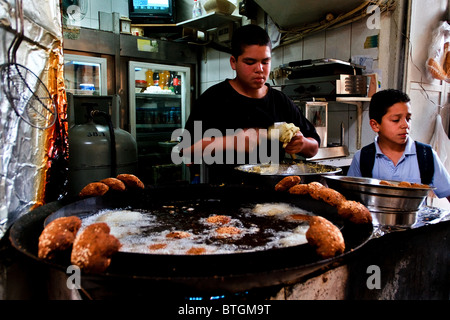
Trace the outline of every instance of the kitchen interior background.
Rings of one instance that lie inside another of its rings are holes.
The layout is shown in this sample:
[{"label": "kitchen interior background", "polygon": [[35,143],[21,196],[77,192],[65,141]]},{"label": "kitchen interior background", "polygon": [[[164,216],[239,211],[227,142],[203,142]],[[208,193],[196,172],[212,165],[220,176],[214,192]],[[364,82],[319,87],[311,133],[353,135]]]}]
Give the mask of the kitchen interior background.
[{"label": "kitchen interior background", "polygon": [[[431,35],[441,21],[448,20],[448,0],[398,0],[396,9],[381,15],[381,29],[374,30],[367,28],[365,20],[355,22],[335,30],[324,31],[307,37],[289,45],[277,47],[273,52],[273,68],[290,61],[296,60],[331,57],[346,60],[357,55],[370,55],[374,61],[373,69],[380,69],[381,88],[397,87],[402,88],[411,95],[413,102],[413,138],[423,142],[429,143],[435,135],[436,116],[441,113],[445,130],[449,131],[448,83],[428,78],[424,67],[431,41]],[[199,78],[200,87],[194,91],[200,94],[209,86],[226,78],[234,76],[229,65],[229,54],[210,48],[206,48],[201,55]],[[100,29],[99,12],[110,13],[117,12],[124,17],[128,15],[127,0],[108,0],[104,1],[86,1],[89,7],[84,18],[78,22],[78,27],[96,30]],[[356,115],[355,106],[351,104],[334,103],[329,108],[330,118],[346,121],[347,127],[345,140],[351,152],[355,152],[355,119]],[[25,2],[30,17],[46,19],[48,14],[50,20],[60,16],[53,11],[59,1],[38,0]],[[1,188],[0,227],[7,209],[15,209],[13,202],[10,208],[3,207],[4,200],[11,194],[18,194],[25,202],[35,195],[26,192],[35,190],[34,185],[30,187],[23,183],[19,185],[7,185],[5,189]],[[24,139],[16,144],[23,143],[24,147],[17,153],[28,160],[28,152],[44,150],[44,138],[40,137],[41,131],[26,128]],[[363,111],[362,145],[373,140],[373,134],[367,123],[367,103],[363,103]],[[190,18],[191,0],[178,0],[177,5],[179,22]],[[367,37],[379,35],[378,47],[365,49],[364,44]],[[30,166],[28,172],[19,171],[25,181],[38,180],[35,176],[35,167]],[[33,57],[31,64],[41,62],[45,55],[38,51]],[[7,44],[13,37],[2,28],[0,34]],[[265,25],[265,17],[259,9],[256,23]],[[337,139],[338,135],[330,131],[329,137],[330,141]],[[51,30],[57,39],[63,36],[57,30]],[[278,85],[283,84],[283,79],[275,79],[274,83]],[[401,16],[406,12],[410,20],[404,21]],[[306,3],[307,1],[293,0],[298,3]],[[406,37],[408,41],[404,43],[400,40]],[[0,17],[6,12],[0,10]],[[2,184],[4,179],[2,166]],[[3,292],[0,286],[0,298]],[[12,170],[12,175],[18,174]],[[118,93],[112,91],[107,94]],[[32,15],[38,12],[37,17]],[[23,170],[23,166],[17,168]],[[3,151],[4,145],[0,148]]]},{"label": "kitchen interior background", "polygon": [[[394,9],[381,15],[380,28],[368,28],[366,19],[358,20],[337,29],[324,31],[310,35],[288,45],[274,47],[272,68],[291,61],[319,58],[335,58],[347,61],[353,57],[361,55],[370,57],[373,61],[373,69],[378,71],[381,89],[393,87],[403,89],[410,94],[413,102],[413,138],[429,144],[435,135],[437,114],[442,116],[443,127],[448,135],[449,123],[448,90],[449,86],[446,82],[430,79],[426,73],[425,66],[433,34],[440,22],[448,20],[448,0],[430,0],[425,2],[416,0],[397,0]],[[192,89],[194,98],[212,84],[233,76],[229,63],[229,54],[206,46],[202,46],[195,82]],[[127,0],[108,0],[106,1],[84,1],[88,6],[81,19],[75,21],[73,27],[80,28],[83,36],[83,29],[98,31],[100,42],[89,45],[98,47],[112,45],[108,42],[110,32],[104,30],[101,18],[116,13],[124,17],[128,16]],[[356,108],[353,104],[341,103],[333,103],[329,107],[329,119],[335,123],[343,122],[346,129],[344,140],[351,154],[356,151]],[[368,102],[363,104],[362,123],[362,146],[373,140],[374,135],[368,124]],[[191,16],[192,0],[177,0],[176,4],[177,10],[177,22],[189,20]],[[119,93],[128,83],[120,83],[108,74],[108,95]],[[40,17],[34,17],[41,9],[36,2],[29,5],[27,0],[25,7],[27,15],[38,21]],[[270,15],[265,15],[262,9],[258,7],[255,22],[264,27]],[[64,52],[85,54],[82,49],[86,44],[79,40],[69,51],[64,46]],[[334,142],[340,139],[340,132],[330,127],[328,138],[329,142]],[[112,70],[112,74],[116,75],[121,66],[114,65],[114,59],[108,58],[108,72]],[[282,8],[289,8],[294,5],[305,5],[309,1],[284,1]],[[374,36],[379,36],[377,46],[365,47],[366,40]],[[121,117],[121,129],[130,130],[126,112]],[[51,9],[41,15],[50,15],[50,20],[61,17]],[[277,85],[283,84],[283,78],[277,78],[272,81]],[[7,35],[8,44],[13,36],[3,29],[2,33]],[[65,36],[62,40],[64,44],[74,42]],[[444,154],[441,159],[447,163],[450,159]],[[56,1],[51,1],[52,8],[57,8]],[[326,3],[337,5],[336,1],[331,0]],[[247,18],[242,17],[243,24],[249,22]],[[127,101],[123,100],[124,107],[128,108]],[[129,50],[125,45],[121,50]],[[254,0],[257,4],[263,0]],[[55,27],[59,25],[58,21],[54,23]],[[60,33],[54,32],[57,38]],[[46,8],[49,4],[40,6]],[[233,15],[238,14],[236,9]]]},{"label": "kitchen interior background", "polygon": [[[370,57],[373,61],[372,70],[378,74],[381,89],[396,87],[409,92],[413,102],[413,138],[429,144],[435,131],[435,118],[439,112],[442,117],[444,129],[448,132],[449,121],[447,104],[448,84],[428,77],[424,67],[431,39],[431,35],[441,21],[448,19],[448,0],[439,0],[419,1],[415,0],[407,1],[396,1],[396,8],[381,15],[380,28],[370,29],[366,18],[333,30],[327,30],[311,35],[291,44],[275,47],[273,51],[272,69],[293,61],[309,59],[332,58],[348,61],[359,56]],[[201,58],[199,78],[199,95],[210,86],[234,75],[229,65],[229,54],[212,48],[205,48]],[[328,109],[329,119],[336,123],[344,123],[345,131],[344,143],[352,155],[356,150],[356,121],[357,113],[355,104],[331,102]],[[99,12],[111,13],[116,11],[122,16],[128,16],[128,0],[107,0],[101,2],[91,0],[85,17],[76,23],[81,28],[100,29]],[[362,145],[370,143],[375,136],[368,124],[368,103],[363,103]],[[191,0],[176,0],[177,22],[190,19],[192,4]],[[340,126],[330,126],[328,134],[328,143],[340,141]],[[364,43],[372,36],[378,36],[378,46],[368,47]],[[258,8],[257,24],[265,25],[265,19],[262,9]],[[284,77],[272,80],[271,85],[284,85]],[[239,15],[238,4],[239,0],[230,0],[237,6],[232,15]],[[403,19],[403,10],[409,10],[409,19]],[[401,42],[405,32],[409,33],[406,43]],[[398,59],[403,53],[407,59]],[[422,124],[423,119],[427,119],[426,125]],[[242,17],[245,24],[246,17]]]},{"label": "kitchen interior background", "polygon": [[[393,9],[380,15],[379,26],[370,26],[367,17],[335,29],[327,30],[312,34],[286,45],[274,45],[272,56],[272,70],[276,70],[282,65],[294,61],[309,59],[331,58],[356,62],[359,56],[369,58],[366,67],[366,72],[378,74],[379,89],[394,88],[402,89],[408,93],[412,100],[413,115],[412,124],[412,138],[425,143],[431,143],[440,153],[441,159],[450,169],[450,156],[445,155],[445,150],[434,138],[440,128],[449,133],[449,109],[448,98],[449,86],[446,82],[430,78],[425,69],[425,65],[433,33],[442,21],[448,20],[448,0],[431,0],[427,1],[409,0],[394,1]],[[369,103],[357,101],[348,103],[330,101],[328,106],[329,122],[328,133],[328,144],[339,143],[341,139],[341,126],[335,124],[343,124],[345,131],[343,142],[349,149],[348,161],[359,148],[373,141],[375,135],[369,125],[368,109]],[[235,76],[229,65],[229,53],[206,46],[201,52],[198,74],[193,88],[194,98],[215,83]],[[108,13],[117,12],[122,16],[128,16],[127,0],[107,0],[100,3],[91,0],[85,18],[77,23],[83,28],[100,29],[99,12]],[[176,23],[191,19],[192,0],[176,0]],[[268,27],[270,33],[274,28],[269,14],[265,14],[261,7],[257,7],[256,24]],[[357,124],[358,112],[357,103],[362,107],[362,117],[361,140],[357,143]],[[278,73],[269,83],[278,86],[285,84],[285,78]],[[307,2],[289,1],[283,4],[283,8],[290,8],[294,6],[306,6]],[[243,0],[231,0],[236,6],[236,10],[231,14],[239,16],[239,3]],[[442,116],[442,128],[437,127],[437,114]],[[256,4],[266,5],[266,0],[255,0]],[[249,23],[248,17],[242,16],[242,24]],[[366,45],[370,39],[376,39],[375,45]],[[331,0],[326,3],[336,6],[336,2]]]}]

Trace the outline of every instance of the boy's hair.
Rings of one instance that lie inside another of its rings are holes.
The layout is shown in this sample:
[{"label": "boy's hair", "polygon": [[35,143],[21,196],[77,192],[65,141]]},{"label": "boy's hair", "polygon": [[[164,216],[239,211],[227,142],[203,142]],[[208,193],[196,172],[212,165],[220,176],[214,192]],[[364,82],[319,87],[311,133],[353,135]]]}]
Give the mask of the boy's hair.
[{"label": "boy's hair", "polygon": [[236,61],[243,52],[245,46],[251,45],[268,46],[271,48],[271,42],[270,38],[267,33],[264,29],[256,25],[249,24],[241,27],[236,30],[233,35],[231,43],[231,54],[235,57]]},{"label": "boy's hair", "polygon": [[373,119],[379,123],[382,121],[382,117],[386,114],[388,109],[393,105],[397,103],[401,102],[405,103],[410,102],[409,96],[405,93],[401,91],[393,89],[386,89],[388,90],[383,90],[376,93],[372,96],[369,108],[369,118]]}]

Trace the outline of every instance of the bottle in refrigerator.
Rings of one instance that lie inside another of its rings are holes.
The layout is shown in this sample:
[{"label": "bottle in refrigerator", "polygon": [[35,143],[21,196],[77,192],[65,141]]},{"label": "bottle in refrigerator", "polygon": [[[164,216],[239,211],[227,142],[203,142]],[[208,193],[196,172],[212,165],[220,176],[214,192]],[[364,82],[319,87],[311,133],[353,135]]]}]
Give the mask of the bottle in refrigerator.
[{"label": "bottle in refrigerator", "polygon": [[146,72],[146,75],[147,87],[152,86],[153,86],[153,71],[150,69],[149,68]]},{"label": "bottle in refrigerator", "polygon": [[176,122],[176,112],[174,107],[172,107],[169,113],[169,123],[171,124],[175,124]]},{"label": "bottle in refrigerator", "polygon": [[174,82],[175,72],[170,72],[169,86],[169,90],[173,92],[174,92]]},{"label": "bottle in refrigerator", "polygon": [[177,94],[181,94],[181,77],[180,75],[176,75],[174,79],[174,93]]},{"label": "bottle in refrigerator", "polygon": [[161,89],[168,90],[169,85],[170,75],[169,71],[165,70],[158,73],[160,74],[159,85]]},{"label": "bottle in refrigerator", "polygon": [[159,86],[159,78],[160,80],[159,72],[154,72],[153,75],[153,82],[154,86]]}]

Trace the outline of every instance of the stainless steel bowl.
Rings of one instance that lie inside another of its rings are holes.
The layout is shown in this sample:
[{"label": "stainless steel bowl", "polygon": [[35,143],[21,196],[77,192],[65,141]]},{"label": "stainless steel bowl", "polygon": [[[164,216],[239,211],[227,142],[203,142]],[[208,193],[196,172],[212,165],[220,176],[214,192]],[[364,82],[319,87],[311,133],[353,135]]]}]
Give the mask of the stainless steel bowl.
[{"label": "stainless steel bowl", "polygon": [[419,187],[404,187],[398,186],[399,181],[387,180],[392,186],[380,184],[382,180],[370,178],[339,176],[326,176],[325,179],[328,186],[343,194],[347,199],[361,202],[374,214],[379,223],[383,225],[402,226],[410,226],[415,223],[417,213],[432,188],[427,186]]},{"label": "stainless steel bowl", "polygon": [[324,175],[334,175],[342,172],[342,168],[319,164],[312,162],[303,161],[301,162],[297,162],[290,164],[252,164],[242,165],[235,168],[238,173],[240,173],[245,183],[252,183],[270,188],[272,188],[281,180],[285,177],[293,175],[300,176],[301,180],[301,183],[308,183],[313,181],[317,181],[324,184],[326,180],[322,179]]}]

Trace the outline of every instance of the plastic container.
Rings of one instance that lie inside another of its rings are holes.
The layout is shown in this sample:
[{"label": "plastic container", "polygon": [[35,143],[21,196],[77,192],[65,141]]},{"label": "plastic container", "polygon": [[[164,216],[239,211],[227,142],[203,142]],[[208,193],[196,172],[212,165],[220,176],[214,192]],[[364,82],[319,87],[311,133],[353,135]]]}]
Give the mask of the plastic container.
[{"label": "plastic container", "polygon": [[192,18],[196,18],[199,17],[203,15],[203,9],[202,9],[200,1],[196,0],[194,0],[194,2],[192,12]]},{"label": "plastic container", "polygon": [[83,84],[80,84],[80,88],[81,90],[85,90],[94,91],[95,89],[95,88],[94,84],[85,83],[81,83]]},{"label": "plastic container", "polygon": [[135,80],[135,87],[138,88],[146,88],[147,86],[147,81],[145,80]]}]

